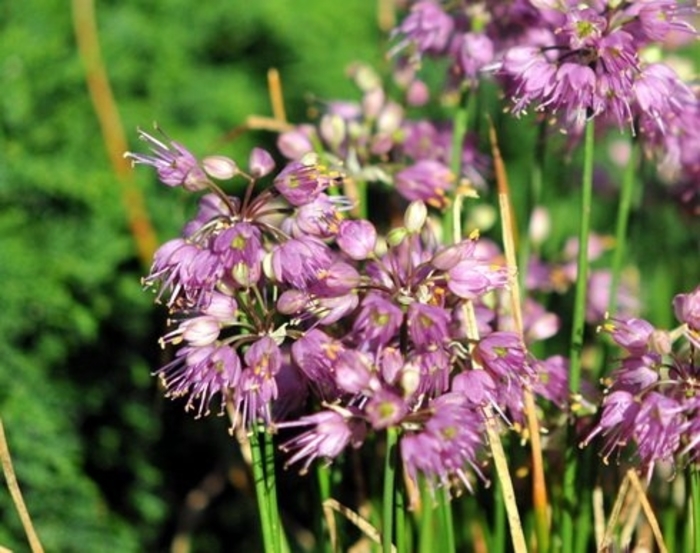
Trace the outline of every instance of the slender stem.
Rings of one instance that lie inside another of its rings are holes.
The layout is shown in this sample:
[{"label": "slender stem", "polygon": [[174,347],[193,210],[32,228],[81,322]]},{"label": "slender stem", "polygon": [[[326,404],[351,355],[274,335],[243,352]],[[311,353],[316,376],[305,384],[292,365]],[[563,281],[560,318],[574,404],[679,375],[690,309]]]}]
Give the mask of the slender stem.
[{"label": "slender stem", "polygon": [[269,513],[274,549],[278,553],[282,551],[283,534],[279,514],[276,485],[275,462],[275,455],[273,435],[268,432],[264,432],[263,436],[264,446],[264,460],[265,482],[269,499],[268,504]]},{"label": "slender stem", "polygon": [[139,259],[144,266],[148,267],[158,242],[148,214],[143,196],[134,181],[129,161],[123,155],[128,148],[120,117],[101,55],[93,0],[73,0],[72,5],[73,23],[78,50],[84,66],[86,81],[92,104],[100,126],[104,145],[114,171],[120,183],[122,200],[125,208],[130,231],[135,243]]},{"label": "slender stem", "polygon": [[617,303],[619,295],[618,290],[620,284],[623,264],[625,255],[628,224],[631,209],[633,193],[636,180],[635,178],[637,165],[637,144],[634,140],[631,145],[630,156],[623,175],[622,185],[617,215],[616,230],[615,247],[612,266],[612,271],[608,309],[609,313],[614,314],[617,310]]},{"label": "slender stem", "polygon": [[[320,505],[325,505],[330,496],[330,489],[331,485],[330,476],[330,468],[317,463],[316,468],[316,474],[320,501]],[[332,551],[330,537],[328,534],[328,528],[324,528],[324,516],[315,516],[316,530],[319,545],[318,550],[324,553]]]},{"label": "slender stem", "polygon": [[546,122],[542,121],[538,127],[538,133],[535,145],[535,154],[532,168],[531,168],[527,215],[524,219],[520,243],[518,250],[519,253],[518,258],[519,266],[518,275],[521,288],[525,290],[529,261],[533,248],[531,242],[529,229],[530,221],[533,211],[540,203],[542,194],[544,168],[545,164],[547,128]]},{"label": "slender stem", "polygon": [[266,483],[264,462],[261,444],[257,429],[251,432],[249,436],[251,448],[252,465],[259,515],[261,523],[264,549],[265,553],[275,553],[275,539],[273,533],[274,532],[270,514],[270,499]]},{"label": "slender stem", "polygon": [[382,549],[383,553],[392,553],[394,518],[394,504],[397,462],[398,429],[390,427],[387,431],[384,475],[383,490],[383,505],[382,522]]},{"label": "slender stem", "polygon": [[[570,349],[569,390],[574,402],[579,392],[581,373],[581,364],[584,336],[587,293],[588,269],[588,244],[590,232],[590,220],[592,201],[592,185],[594,142],[594,119],[589,119],[586,125],[584,143],[584,159],[581,198],[581,205],[579,237],[579,248],[577,264],[577,277]],[[564,475],[563,502],[561,531],[562,539],[562,549],[564,553],[572,553],[574,546],[574,529],[575,509],[577,493],[576,482],[577,462],[574,426],[570,424],[568,430],[567,459]]]},{"label": "slender stem", "polygon": [[18,484],[14,470],[7,441],[5,435],[2,419],[0,419],[0,460],[4,476],[14,504],[19,516],[30,546],[32,553],[43,553],[44,549],[35,530]]},{"label": "slender stem", "polygon": [[[461,95],[460,102],[453,119],[453,127],[451,149],[450,167],[458,186],[461,177],[462,167],[462,156],[464,140],[467,132],[468,123],[470,118],[470,105],[474,102],[470,102],[470,96],[469,91],[463,91]],[[461,241],[461,236],[456,235],[454,231],[455,225],[459,225],[457,218],[461,217],[460,211],[456,209],[447,209],[443,214],[442,221],[443,235],[446,237],[451,236],[447,233],[451,232],[455,242]],[[456,196],[460,195],[458,190]]]},{"label": "slender stem", "polygon": [[456,552],[456,546],[454,530],[454,524],[451,507],[451,500],[449,490],[445,488],[440,490],[439,507],[442,529],[441,545],[440,552],[451,553]]},{"label": "slender stem", "polygon": [[399,462],[395,490],[395,518],[396,549],[397,553],[405,553],[409,551],[407,539],[406,510],[405,502],[406,498],[405,490],[401,480],[401,467]]},{"label": "slender stem", "polygon": [[692,529],[691,536],[692,534],[693,551],[700,551],[700,467],[694,462],[689,469],[690,473],[691,491]]},{"label": "slender stem", "polygon": [[419,544],[418,551],[421,553],[432,553],[435,549],[434,514],[434,509],[433,504],[434,498],[430,492],[428,484],[424,478],[420,478],[421,502],[421,508],[418,540]]},{"label": "slender stem", "polygon": [[[525,348],[524,337],[524,327],[522,311],[521,287],[517,277],[516,231],[517,227],[507,175],[493,124],[489,122],[489,134],[492,148],[502,224],[503,243],[509,275],[511,307],[514,328]],[[546,553],[549,548],[549,536],[548,503],[542,449],[540,439],[540,429],[533,394],[529,388],[525,388],[523,392],[525,410],[530,438],[532,466],[533,505],[535,512],[537,542],[539,553]]]}]

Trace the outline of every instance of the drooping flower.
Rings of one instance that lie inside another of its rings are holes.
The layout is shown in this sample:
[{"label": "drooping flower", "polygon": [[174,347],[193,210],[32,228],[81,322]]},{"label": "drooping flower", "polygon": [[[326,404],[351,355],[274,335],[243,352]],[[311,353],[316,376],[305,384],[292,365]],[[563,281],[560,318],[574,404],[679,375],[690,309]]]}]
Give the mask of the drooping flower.
[{"label": "drooping flower", "polygon": [[282,444],[280,448],[286,452],[293,452],[285,464],[287,467],[299,462],[303,462],[300,472],[305,475],[314,459],[320,458],[330,462],[334,459],[349,445],[354,448],[358,448],[363,442],[366,434],[366,425],[350,411],[342,413],[336,410],[325,410],[310,415],[304,416],[297,420],[278,424],[277,428],[311,427],[306,431]]},{"label": "drooping flower", "polygon": [[209,180],[193,154],[179,143],[172,141],[168,145],[149,134],[139,130],[139,138],[148,143],[154,155],[127,152],[124,156],[132,159],[133,163],[153,166],[156,170],[159,180],[164,184],[171,187],[181,186],[190,191],[205,190],[209,185]]}]

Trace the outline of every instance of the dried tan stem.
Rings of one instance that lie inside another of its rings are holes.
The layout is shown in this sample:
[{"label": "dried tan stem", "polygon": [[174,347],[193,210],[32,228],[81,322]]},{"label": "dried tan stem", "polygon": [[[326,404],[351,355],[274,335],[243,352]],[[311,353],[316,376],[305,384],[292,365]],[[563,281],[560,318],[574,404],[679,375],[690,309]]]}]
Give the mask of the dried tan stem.
[{"label": "dried tan stem", "polygon": [[44,549],[34,528],[17,481],[12,462],[8,444],[6,438],[2,421],[0,417],[0,460],[9,491],[16,509],[18,513],[29,543],[32,553],[43,553]]}]

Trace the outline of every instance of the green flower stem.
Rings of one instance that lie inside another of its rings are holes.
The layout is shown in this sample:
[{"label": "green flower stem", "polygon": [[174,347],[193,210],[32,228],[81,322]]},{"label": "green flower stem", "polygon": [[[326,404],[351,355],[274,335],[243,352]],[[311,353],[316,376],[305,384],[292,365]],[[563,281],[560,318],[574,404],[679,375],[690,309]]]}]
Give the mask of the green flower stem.
[{"label": "green flower stem", "polygon": [[[462,157],[463,145],[472,111],[474,102],[473,97],[468,91],[463,91],[461,94],[460,102],[453,119],[453,129],[451,147],[451,160],[450,167],[458,187],[462,168]],[[459,209],[448,209],[443,212],[442,221],[443,236],[446,238],[452,236],[455,243],[462,239],[455,232],[455,225],[459,228],[459,221],[454,219],[462,216]],[[459,196],[458,190],[453,199]]]},{"label": "green flower stem", "polygon": [[279,553],[283,550],[282,543],[284,539],[279,513],[276,487],[275,460],[275,455],[273,435],[265,431],[263,435],[264,447],[265,479],[265,483],[269,499],[268,504],[269,513],[274,551]]},{"label": "green flower stem", "polygon": [[405,553],[409,551],[408,542],[406,519],[405,491],[401,479],[401,467],[399,462],[397,477],[395,484],[395,519],[396,549],[397,553]]},{"label": "green flower stem", "polygon": [[519,281],[521,289],[526,290],[525,285],[530,258],[533,248],[531,242],[529,229],[530,221],[533,211],[541,202],[547,139],[546,141],[548,124],[543,121],[538,127],[538,135],[535,144],[535,154],[530,176],[529,196],[526,216],[523,219],[523,224],[521,227],[520,244],[518,246],[518,271]]},{"label": "green flower stem", "polygon": [[421,506],[419,530],[419,534],[418,538],[419,546],[418,551],[421,553],[432,553],[435,549],[434,514],[433,501],[433,497],[430,492],[428,484],[425,479],[421,477],[420,480]]},{"label": "green flower stem", "polygon": [[398,433],[398,429],[390,427],[387,431],[385,460],[383,489],[382,536],[382,549],[383,553],[392,553],[394,522],[394,507],[397,461]]},{"label": "green flower stem", "polygon": [[700,551],[700,468],[697,463],[691,464],[689,469],[690,473],[692,512],[692,537],[693,551]]},{"label": "green flower stem", "polygon": [[[590,232],[590,221],[592,202],[592,182],[594,154],[594,119],[589,119],[585,127],[583,172],[580,213],[579,246],[577,265],[577,278],[570,350],[569,390],[574,402],[579,394],[581,375],[581,364],[584,336],[588,276],[589,272],[588,253],[588,244]],[[564,475],[562,521],[561,527],[562,549],[563,553],[572,553],[574,549],[574,523],[578,492],[576,484],[577,461],[574,427],[571,423],[569,429],[567,459]]]},{"label": "green flower stem", "polygon": [[442,534],[441,538],[442,546],[439,550],[446,553],[452,553],[456,551],[456,546],[450,493],[447,488],[442,488],[440,491],[439,502],[439,508],[441,521]]},{"label": "green flower stem", "polygon": [[261,523],[264,549],[265,553],[277,553],[275,547],[275,538],[273,534],[273,526],[270,514],[270,501],[265,474],[265,461],[263,457],[262,445],[256,428],[249,436],[251,449],[252,465],[258,508]]},{"label": "green flower stem", "polygon": [[615,247],[612,266],[612,273],[608,306],[608,313],[615,314],[617,310],[618,290],[620,283],[626,247],[627,232],[629,217],[631,210],[637,164],[637,142],[633,141],[631,145],[630,157],[626,166],[623,176],[620,198],[618,205],[618,209],[616,227]]},{"label": "green flower stem", "polygon": [[[316,474],[320,504],[324,507],[326,500],[330,499],[331,479],[331,472],[330,468],[321,464],[316,464],[315,470]],[[331,550],[330,537],[327,532],[328,530],[324,521],[326,520],[324,515],[320,514],[314,518],[319,545],[317,550],[324,553],[329,553]]]}]

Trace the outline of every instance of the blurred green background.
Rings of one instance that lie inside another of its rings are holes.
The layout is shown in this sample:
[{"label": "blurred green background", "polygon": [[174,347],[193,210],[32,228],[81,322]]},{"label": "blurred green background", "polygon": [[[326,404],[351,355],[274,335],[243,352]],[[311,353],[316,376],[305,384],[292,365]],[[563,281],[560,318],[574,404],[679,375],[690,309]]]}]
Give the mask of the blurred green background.
[{"label": "blurred green background", "polygon": [[[163,363],[157,342],[166,314],[139,285],[147,269],[139,264],[117,178],[110,164],[86,86],[84,69],[77,50],[70,3],[47,0],[8,1],[0,5],[0,411],[25,499],[46,551],[168,551],[177,531],[195,534],[194,551],[256,551],[259,535],[255,508],[235,441],[228,437],[224,419],[193,420],[180,403],[164,400],[150,372]],[[95,5],[102,55],[132,150],[144,150],[136,138],[136,127],[150,129],[154,121],[198,154],[223,153],[246,162],[250,147],[275,143],[272,133],[249,133],[231,142],[224,137],[250,114],[271,115],[265,74],[270,66],[280,70],[289,120],[303,120],[312,94],[321,99],[356,96],[344,70],[355,60],[379,64],[384,37],[377,24],[377,3],[369,1],[345,3],[341,8],[326,0],[192,3],[184,0],[105,0]],[[195,207],[185,195],[158,185],[151,170],[136,170],[136,186],[145,196],[153,226],[161,241],[172,238]],[[0,545],[16,551],[29,550],[4,482],[0,489]],[[214,502],[203,510],[188,507],[187,493],[199,488]]]}]

